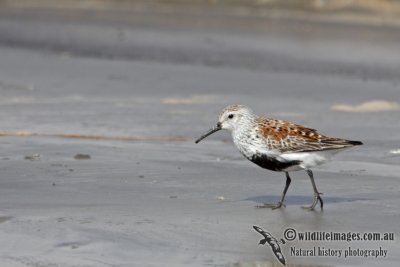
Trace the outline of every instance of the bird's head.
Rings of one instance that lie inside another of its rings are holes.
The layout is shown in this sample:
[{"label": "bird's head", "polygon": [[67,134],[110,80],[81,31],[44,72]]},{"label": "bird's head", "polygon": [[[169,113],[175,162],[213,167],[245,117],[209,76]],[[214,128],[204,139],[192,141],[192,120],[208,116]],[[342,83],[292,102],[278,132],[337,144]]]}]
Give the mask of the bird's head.
[{"label": "bird's head", "polygon": [[225,129],[231,131],[235,131],[239,127],[243,126],[243,124],[247,123],[253,119],[254,115],[253,111],[249,108],[243,105],[230,105],[223,109],[219,117],[218,123],[215,127],[211,129],[205,134],[199,138],[196,142],[197,143],[208,136],[220,130]]}]

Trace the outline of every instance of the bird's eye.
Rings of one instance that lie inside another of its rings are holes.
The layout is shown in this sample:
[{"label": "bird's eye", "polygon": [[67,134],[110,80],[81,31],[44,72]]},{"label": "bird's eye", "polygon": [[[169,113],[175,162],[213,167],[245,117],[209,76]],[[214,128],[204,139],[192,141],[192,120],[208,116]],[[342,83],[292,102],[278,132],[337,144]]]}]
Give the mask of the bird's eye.
[{"label": "bird's eye", "polygon": [[228,117],[230,119],[231,119],[235,116],[233,114],[229,114]]}]

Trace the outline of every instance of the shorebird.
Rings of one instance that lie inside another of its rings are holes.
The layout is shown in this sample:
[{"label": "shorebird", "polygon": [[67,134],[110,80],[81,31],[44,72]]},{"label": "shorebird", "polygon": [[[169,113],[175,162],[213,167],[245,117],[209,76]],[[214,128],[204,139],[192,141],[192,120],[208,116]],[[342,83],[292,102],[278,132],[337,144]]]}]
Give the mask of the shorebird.
[{"label": "shorebird", "polygon": [[277,259],[285,266],[286,266],[286,260],[283,254],[281,249],[280,244],[284,244],[286,243],[283,239],[279,240],[278,240],[274,237],[268,232],[264,231],[264,230],[257,226],[253,226],[254,229],[264,237],[264,239],[259,240],[259,245],[265,245],[265,243],[268,243]]},{"label": "shorebird", "polygon": [[253,113],[251,109],[243,105],[230,105],[223,109],[216,126],[194,142],[198,143],[203,139],[212,134],[220,130],[225,129],[231,132],[234,143],[240,152],[249,160],[261,167],[270,170],[280,172],[284,172],[286,177],[286,183],[280,201],[276,204],[265,204],[256,206],[260,208],[269,208],[276,209],[284,206],[284,200],[291,181],[289,172],[296,171],[305,170],[310,178],[314,193],[312,205],[304,207],[312,211],[319,202],[322,210],[323,202],[321,195],[316,186],[311,168],[322,164],[329,160],[333,155],[342,150],[353,146],[362,145],[362,142],[324,136],[317,132],[317,130],[282,120],[260,117]]}]

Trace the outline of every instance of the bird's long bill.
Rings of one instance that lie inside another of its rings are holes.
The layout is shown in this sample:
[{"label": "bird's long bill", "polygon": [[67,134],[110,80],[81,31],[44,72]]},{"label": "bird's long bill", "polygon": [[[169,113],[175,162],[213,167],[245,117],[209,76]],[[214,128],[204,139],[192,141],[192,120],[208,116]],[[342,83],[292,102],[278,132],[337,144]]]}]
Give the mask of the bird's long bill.
[{"label": "bird's long bill", "polygon": [[195,141],[195,143],[198,143],[205,138],[214,133],[222,129],[220,123],[218,123],[217,126],[211,129],[205,134],[200,137],[200,138]]}]

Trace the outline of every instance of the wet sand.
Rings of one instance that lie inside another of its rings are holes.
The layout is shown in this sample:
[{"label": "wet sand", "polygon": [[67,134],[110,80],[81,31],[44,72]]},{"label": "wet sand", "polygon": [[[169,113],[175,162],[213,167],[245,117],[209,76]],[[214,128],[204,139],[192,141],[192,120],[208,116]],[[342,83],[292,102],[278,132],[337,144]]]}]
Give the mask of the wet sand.
[{"label": "wet sand", "polygon": [[[395,38],[396,28],[371,29],[352,25],[345,29],[335,24],[315,27],[324,31],[306,36],[292,31],[275,28],[270,32],[193,28],[143,23],[86,21],[33,15],[21,17],[18,12],[0,16],[0,144],[1,148],[0,163],[0,266],[280,266],[269,247],[257,245],[261,237],[251,226],[257,225],[280,239],[287,227],[301,231],[352,232],[393,232],[399,236],[399,161],[400,117],[399,50]],[[317,186],[324,193],[325,209],[309,212],[299,208],[312,202],[312,187],[304,172],[292,173],[293,181],[287,196],[286,207],[280,210],[254,209],[255,204],[278,201],[284,184],[284,175],[262,169],[245,160],[235,149],[227,133],[218,133],[196,145],[194,140],[215,124],[220,110],[230,103],[241,103],[252,107],[257,113],[301,123],[328,135],[363,141],[365,145],[338,154],[333,161],[314,170]],[[290,266],[398,266],[400,243],[396,241],[320,242],[291,241],[281,246]],[[337,249],[388,249],[387,258],[352,257],[348,258],[291,256],[290,247],[309,249],[316,246]],[[376,36],[395,36],[385,40]]]}]

